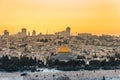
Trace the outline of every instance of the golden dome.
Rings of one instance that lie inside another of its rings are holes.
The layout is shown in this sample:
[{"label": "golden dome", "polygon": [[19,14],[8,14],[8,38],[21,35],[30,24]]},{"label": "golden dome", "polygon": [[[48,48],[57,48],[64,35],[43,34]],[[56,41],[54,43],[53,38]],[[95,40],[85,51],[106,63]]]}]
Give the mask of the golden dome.
[{"label": "golden dome", "polygon": [[65,45],[63,45],[59,47],[58,52],[59,53],[69,53],[70,51],[70,49]]}]

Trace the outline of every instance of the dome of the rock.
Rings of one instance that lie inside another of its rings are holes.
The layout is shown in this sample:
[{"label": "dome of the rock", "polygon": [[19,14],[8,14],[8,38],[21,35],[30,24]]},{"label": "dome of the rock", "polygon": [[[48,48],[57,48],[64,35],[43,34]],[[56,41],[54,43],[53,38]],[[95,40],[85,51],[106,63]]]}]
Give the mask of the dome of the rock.
[{"label": "dome of the rock", "polygon": [[59,47],[57,52],[60,53],[70,53],[71,50],[65,45],[63,45]]}]

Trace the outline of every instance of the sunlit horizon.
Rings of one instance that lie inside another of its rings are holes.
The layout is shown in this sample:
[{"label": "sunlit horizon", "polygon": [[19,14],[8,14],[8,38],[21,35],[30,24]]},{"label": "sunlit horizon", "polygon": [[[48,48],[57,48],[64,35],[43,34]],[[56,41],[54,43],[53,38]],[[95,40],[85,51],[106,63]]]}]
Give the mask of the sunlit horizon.
[{"label": "sunlit horizon", "polygon": [[67,26],[71,27],[71,34],[84,33],[89,33],[97,35],[105,34],[112,35],[120,35],[120,0],[0,0],[0,34],[4,34],[3,33],[5,29],[9,31],[11,35],[12,34],[16,34],[16,33],[21,31],[21,28],[27,28],[27,32],[28,31],[32,32],[32,30],[36,30],[37,34],[41,33],[46,34],[47,32],[50,34],[54,34],[55,32],[64,31]]}]

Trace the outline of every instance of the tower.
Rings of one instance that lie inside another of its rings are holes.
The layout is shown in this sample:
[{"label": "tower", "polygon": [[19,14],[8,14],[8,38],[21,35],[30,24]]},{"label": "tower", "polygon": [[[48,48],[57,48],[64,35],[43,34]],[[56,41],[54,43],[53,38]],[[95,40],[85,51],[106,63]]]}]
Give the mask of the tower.
[{"label": "tower", "polygon": [[71,28],[69,27],[66,28],[66,32],[69,36],[71,32]]},{"label": "tower", "polygon": [[9,36],[9,32],[6,30],[4,30],[4,36]]},{"label": "tower", "polygon": [[30,32],[28,32],[28,36],[30,36]]},{"label": "tower", "polygon": [[33,29],[32,36],[36,36],[36,31],[34,30]]},{"label": "tower", "polygon": [[27,29],[26,28],[22,28],[21,33],[23,37],[27,36]]}]

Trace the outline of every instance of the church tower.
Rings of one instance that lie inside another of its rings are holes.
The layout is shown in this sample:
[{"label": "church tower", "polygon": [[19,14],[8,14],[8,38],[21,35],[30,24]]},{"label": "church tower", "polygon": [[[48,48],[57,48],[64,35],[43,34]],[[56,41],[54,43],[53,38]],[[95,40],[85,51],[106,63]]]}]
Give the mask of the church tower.
[{"label": "church tower", "polygon": [[71,32],[71,28],[69,27],[66,28],[66,32],[69,36]]}]

